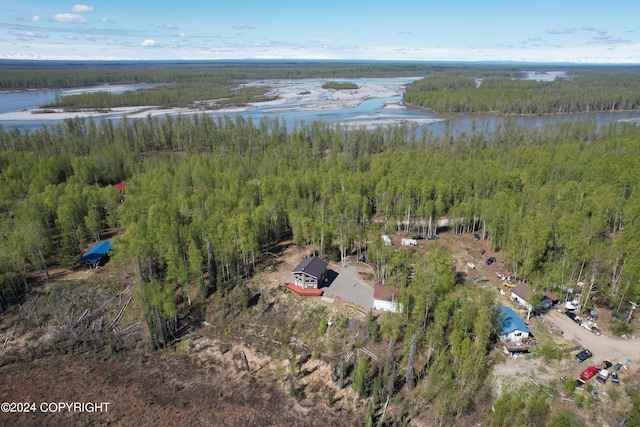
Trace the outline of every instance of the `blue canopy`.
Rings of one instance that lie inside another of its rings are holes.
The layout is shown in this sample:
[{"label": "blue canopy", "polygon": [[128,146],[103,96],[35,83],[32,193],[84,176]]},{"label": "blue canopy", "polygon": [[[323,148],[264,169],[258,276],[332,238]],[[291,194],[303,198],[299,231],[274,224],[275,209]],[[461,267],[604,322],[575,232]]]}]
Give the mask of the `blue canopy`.
[{"label": "blue canopy", "polygon": [[101,260],[112,247],[111,242],[107,240],[97,244],[88,251],[82,256],[82,260],[91,263],[95,263]]}]

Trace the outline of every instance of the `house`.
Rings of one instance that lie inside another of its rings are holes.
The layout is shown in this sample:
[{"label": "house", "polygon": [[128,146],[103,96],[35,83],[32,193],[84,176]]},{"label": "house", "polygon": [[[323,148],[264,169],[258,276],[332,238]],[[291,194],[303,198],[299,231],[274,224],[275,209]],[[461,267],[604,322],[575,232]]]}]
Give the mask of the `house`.
[{"label": "house", "polygon": [[510,299],[518,304],[530,309],[533,307],[528,302],[530,298],[530,292],[527,286],[523,283],[519,283],[518,285],[511,290],[511,295]]},{"label": "house", "polygon": [[397,298],[400,292],[399,288],[384,286],[386,285],[376,285],[374,289],[373,306],[373,310],[394,312],[394,313],[403,311],[403,305],[397,302]]},{"label": "house", "polygon": [[500,339],[508,341],[522,341],[526,339],[531,335],[531,331],[524,321],[509,307],[502,305],[498,307],[504,316],[500,328]]},{"label": "house", "polygon": [[322,282],[325,280],[326,274],[327,262],[317,257],[313,256],[305,259],[292,270],[294,277],[294,284],[299,287],[305,289],[313,288],[316,289],[320,287]]},{"label": "house", "polygon": [[392,242],[389,236],[387,235],[382,235],[382,239],[386,247],[387,246],[391,246],[392,244]]}]

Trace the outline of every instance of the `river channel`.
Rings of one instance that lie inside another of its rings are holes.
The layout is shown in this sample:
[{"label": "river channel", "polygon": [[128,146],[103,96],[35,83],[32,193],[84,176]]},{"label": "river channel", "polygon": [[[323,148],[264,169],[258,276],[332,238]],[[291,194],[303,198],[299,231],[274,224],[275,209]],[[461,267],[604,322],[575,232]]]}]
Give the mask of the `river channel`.
[{"label": "river channel", "polygon": [[[349,128],[371,128],[393,124],[405,123],[418,126],[421,131],[439,135],[449,132],[453,135],[463,132],[469,132],[482,122],[483,130],[490,133],[501,120],[496,115],[441,115],[418,109],[407,108],[402,101],[405,86],[417,78],[366,78],[349,80],[357,85],[359,89],[334,91],[322,88],[327,79],[281,80],[254,81],[247,85],[268,87],[275,100],[234,108],[220,108],[214,101],[200,102],[193,108],[126,107],[112,109],[107,112],[66,113],[60,110],[44,113],[39,111],[42,105],[53,100],[58,96],[74,93],[93,91],[108,91],[114,94],[154,87],[146,84],[102,86],[61,90],[41,90],[0,93],[0,125],[4,130],[18,129],[22,131],[32,131],[43,126],[54,125],[74,116],[90,117],[96,120],[109,120],[118,121],[124,118],[144,118],[151,116],[207,114],[213,117],[241,115],[256,122],[265,117],[276,117],[283,120],[287,127],[291,129],[304,123],[309,124],[315,121],[321,121]],[[538,127],[573,121],[595,121],[599,125],[624,120],[640,120],[640,112],[622,112],[618,113],[589,113],[579,114],[517,117],[513,119],[519,126]]]}]

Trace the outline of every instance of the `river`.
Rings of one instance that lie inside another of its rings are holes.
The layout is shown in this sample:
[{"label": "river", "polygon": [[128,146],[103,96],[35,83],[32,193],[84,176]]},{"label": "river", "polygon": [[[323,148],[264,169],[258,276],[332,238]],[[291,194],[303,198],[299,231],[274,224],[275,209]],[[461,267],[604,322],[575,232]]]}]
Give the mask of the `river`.
[{"label": "river", "polygon": [[[356,84],[359,89],[347,90],[329,90],[322,87],[327,79],[281,80],[270,80],[256,81],[246,84],[253,86],[267,86],[275,100],[234,108],[220,108],[214,101],[198,103],[196,107],[167,109],[154,107],[131,107],[112,109],[108,112],[65,113],[60,110],[48,113],[38,113],[39,107],[61,95],[92,91],[108,91],[114,94],[153,87],[151,84],[111,85],[60,90],[15,91],[0,94],[0,124],[5,130],[16,129],[30,131],[61,122],[65,119],[79,115],[97,120],[107,119],[117,121],[123,118],[143,118],[150,116],[208,114],[214,117],[241,115],[257,122],[264,117],[277,117],[283,119],[290,130],[300,124],[321,121],[356,128],[364,127],[369,128],[405,122],[417,125],[421,131],[442,135],[446,132],[456,135],[461,132],[470,132],[481,122],[484,131],[491,132],[501,120],[495,115],[439,115],[419,109],[407,108],[402,101],[405,86],[417,78],[364,78],[347,80]],[[520,125],[534,127],[581,120],[594,120],[600,125],[622,120],[640,120],[640,112],[622,112],[618,113],[592,113],[560,115],[514,117],[515,122]],[[545,79],[550,75],[544,74],[530,77]],[[551,74],[553,79],[563,73]]]}]

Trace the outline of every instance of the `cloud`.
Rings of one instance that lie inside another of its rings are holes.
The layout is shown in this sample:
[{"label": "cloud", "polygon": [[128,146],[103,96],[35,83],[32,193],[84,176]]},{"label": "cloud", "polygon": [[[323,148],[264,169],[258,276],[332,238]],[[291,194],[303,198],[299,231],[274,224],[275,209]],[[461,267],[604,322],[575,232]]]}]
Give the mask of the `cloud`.
[{"label": "cloud", "polygon": [[83,24],[87,22],[86,19],[81,16],[76,14],[66,13],[59,13],[51,16],[51,19],[56,22],[64,23],[79,24]]},{"label": "cloud", "polygon": [[156,46],[156,44],[155,40],[151,39],[145,39],[141,44],[142,47],[152,47]]},{"label": "cloud", "polygon": [[178,36],[182,38],[185,38],[186,36],[187,35],[183,32],[179,32],[181,33],[178,33]]},{"label": "cloud", "polygon": [[35,15],[33,16],[24,16],[17,18],[17,20],[22,21],[33,22],[37,22],[41,20],[40,16]]},{"label": "cloud", "polygon": [[559,35],[570,34],[575,32],[575,30],[570,28],[563,28],[551,27],[547,29],[547,33],[550,34],[555,35]]},{"label": "cloud", "polygon": [[72,12],[81,13],[95,12],[95,7],[86,5],[79,4],[75,4],[71,9]]},{"label": "cloud", "polygon": [[105,16],[102,16],[98,21],[102,23],[113,23],[114,21],[109,18]]},{"label": "cloud", "polygon": [[48,38],[48,35],[44,35],[35,33],[31,31],[15,31],[10,33],[17,38],[24,40],[27,39],[40,38],[45,39],[43,38]]},{"label": "cloud", "polygon": [[178,30],[178,27],[175,25],[170,23],[163,25],[163,28],[168,29],[174,30]]},{"label": "cloud", "polygon": [[253,30],[257,28],[253,25],[235,25],[237,26],[232,26],[233,29],[238,30]]}]

